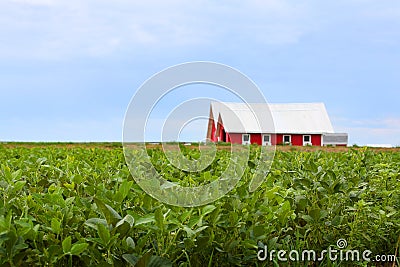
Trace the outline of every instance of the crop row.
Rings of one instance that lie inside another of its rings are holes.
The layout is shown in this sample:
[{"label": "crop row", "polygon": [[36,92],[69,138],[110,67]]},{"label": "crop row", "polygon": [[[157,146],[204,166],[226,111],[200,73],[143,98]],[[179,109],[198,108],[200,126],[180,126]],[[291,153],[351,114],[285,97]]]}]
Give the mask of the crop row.
[{"label": "crop row", "polygon": [[[175,207],[161,203],[146,194],[135,182],[126,166],[122,149],[78,148],[0,148],[0,193],[3,199],[0,203],[0,266],[33,265],[68,266],[269,266],[274,262],[257,260],[257,251],[261,248],[293,250],[312,249],[319,251],[335,245],[338,239],[345,239],[348,245],[347,249],[370,250],[375,254],[399,254],[400,218],[400,154],[390,152],[373,152],[366,149],[337,153],[317,151],[311,152],[290,151],[277,153],[271,169],[262,185],[255,192],[249,193],[248,185],[253,173],[258,147],[252,147],[251,157],[244,175],[237,185],[229,194],[210,204],[194,208]],[[218,177],[229,156],[226,152],[218,152],[216,162],[203,173],[196,175],[174,169],[159,149],[152,149],[149,153],[156,169],[174,181],[181,181],[185,185],[208,182]],[[355,265],[365,266],[366,262],[331,262],[327,258],[321,262],[322,266]],[[185,153],[196,157],[197,151],[191,150]],[[290,263],[301,266],[307,263]]]}]

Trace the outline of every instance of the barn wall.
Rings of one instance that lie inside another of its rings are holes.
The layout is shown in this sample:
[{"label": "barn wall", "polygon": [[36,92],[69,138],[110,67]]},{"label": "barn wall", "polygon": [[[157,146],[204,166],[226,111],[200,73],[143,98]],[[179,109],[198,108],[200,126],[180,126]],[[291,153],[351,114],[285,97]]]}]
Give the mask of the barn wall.
[{"label": "barn wall", "polygon": [[313,146],[321,146],[321,135],[319,134],[314,134],[312,135],[311,136],[311,141]]},{"label": "barn wall", "polygon": [[219,136],[218,134],[219,138],[219,141],[224,141],[225,139],[225,133],[223,125],[221,123],[219,130]]},{"label": "barn wall", "polygon": [[283,134],[276,134],[275,143],[272,144],[275,145],[282,144],[283,142]]},{"label": "barn wall", "polygon": [[[237,144],[241,144],[242,142],[242,133],[232,133],[228,134],[227,132],[227,139],[225,140],[229,140],[226,142],[229,142]],[[261,134],[250,134],[250,138],[251,144],[257,144],[261,145]]]},{"label": "barn wall", "polygon": [[299,134],[292,134],[291,137],[291,144],[295,146],[302,146],[303,144],[303,135]]},{"label": "barn wall", "polygon": [[279,135],[275,134],[271,134],[271,145],[276,145],[278,143],[277,140],[278,137],[277,136]]},{"label": "barn wall", "polygon": [[229,134],[231,142],[232,143],[237,144],[241,144],[242,142],[242,134],[236,133],[231,133]]},{"label": "barn wall", "polygon": [[[291,141],[292,145],[297,146],[303,146],[303,134],[288,134],[291,135]],[[321,135],[319,134],[310,134],[311,136],[311,141],[313,146],[321,146]],[[272,144],[283,144],[283,135],[288,135],[286,134],[277,134],[276,136],[276,140],[274,143],[274,139],[272,136]]]},{"label": "barn wall", "polygon": [[210,117],[209,116],[208,125],[206,138],[210,139],[211,141],[215,141],[214,139],[215,129],[214,120]]},{"label": "barn wall", "polygon": [[229,133],[225,133],[225,138],[226,142],[231,142],[230,134]]},{"label": "barn wall", "polygon": [[261,134],[250,134],[251,137],[250,142],[251,140],[251,144],[256,144],[260,145],[262,144],[261,139]]},{"label": "barn wall", "polygon": [[217,140],[216,135],[216,128],[214,122],[214,120],[212,120],[211,133],[211,137],[207,137],[209,138],[214,142],[218,141]]},{"label": "barn wall", "polygon": [[[226,133],[226,138],[227,142],[235,143],[237,144],[241,144],[242,142],[242,134],[240,133],[229,133],[231,134]],[[291,141],[293,146],[303,146],[303,134],[288,134],[291,135]],[[287,135],[285,134],[271,134],[271,141],[272,145],[278,145],[283,143],[283,135]],[[311,136],[311,141],[313,146],[321,146],[321,135],[319,134],[310,134]],[[250,134],[251,138],[251,144],[257,144],[261,145],[262,143],[262,134]]]}]

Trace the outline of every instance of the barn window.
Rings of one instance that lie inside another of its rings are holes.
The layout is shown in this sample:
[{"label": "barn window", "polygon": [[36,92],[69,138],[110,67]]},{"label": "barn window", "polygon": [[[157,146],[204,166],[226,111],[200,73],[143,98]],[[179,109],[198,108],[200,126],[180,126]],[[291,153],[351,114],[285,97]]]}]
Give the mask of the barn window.
[{"label": "barn window", "polygon": [[242,144],[250,144],[250,134],[243,134],[242,137]]},{"label": "barn window", "polygon": [[271,145],[271,135],[269,134],[265,134],[263,135],[262,144],[265,145]]},{"label": "barn window", "polygon": [[286,144],[291,144],[291,135],[283,135],[283,143]]},{"label": "barn window", "polygon": [[311,135],[303,135],[303,146],[308,145],[312,145],[311,139]]}]

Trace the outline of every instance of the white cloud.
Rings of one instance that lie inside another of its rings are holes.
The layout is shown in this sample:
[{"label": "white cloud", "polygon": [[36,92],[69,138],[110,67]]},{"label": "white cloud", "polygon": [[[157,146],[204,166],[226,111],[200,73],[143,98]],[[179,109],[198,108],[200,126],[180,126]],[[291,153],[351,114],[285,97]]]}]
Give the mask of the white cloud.
[{"label": "white cloud", "polygon": [[158,51],[172,47],[178,50],[187,46],[222,45],[227,42],[249,41],[270,44],[293,43],[300,38],[309,26],[304,20],[307,16],[307,9],[297,4],[277,0],[241,2],[233,3],[229,2],[187,1],[127,1],[123,0],[110,2],[103,1],[29,0],[9,0],[0,4],[0,29],[0,35],[9,37],[0,44],[0,57],[7,58],[25,58],[58,59],[85,56],[105,56],[120,50],[137,51],[141,49],[149,49],[156,47]]},{"label": "white cloud", "polygon": [[8,119],[6,123],[7,127],[0,128],[0,141],[55,141],[59,142],[66,141],[82,142],[107,141],[122,141],[122,118],[104,118],[103,120],[89,119],[60,119],[56,120],[50,119]]},{"label": "white cloud", "polygon": [[395,128],[400,130],[400,118],[387,118],[383,120],[383,122],[386,126]]},{"label": "white cloud", "polygon": [[373,144],[390,144],[394,146],[400,145],[400,118],[389,117],[380,119],[379,118],[369,119],[361,119],[357,120],[345,118],[332,118],[334,124],[338,127],[335,127],[336,131],[341,132],[345,132],[349,133],[349,144],[355,143],[360,145]]},{"label": "white cloud", "polygon": [[[316,1],[305,2],[282,0],[216,1],[186,1],[182,0],[164,1],[159,0],[139,1],[118,0],[114,1],[94,0],[81,1],[77,0],[5,0],[0,3],[0,36],[7,36],[0,44],[0,58],[37,58],[60,59],[88,56],[108,56],[119,51],[130,52],[153,49],[160,51],[173,49],[178,52],[183,49],[207,46],[222,47],[227,44],[236,44],[240,48],[244,42],[261,45],[277,45],[298,43],[302,37],[320,30],[325,30],[326,25],[336,25],[339,21],[330,15],[336,13],[354,17],[358,20],[371,17],[378,20],[399,18],[399,5],[378,4],[372,0],[363,5],[359,0],[347,1],[345,7],[340,3],[322,4]],[[378,42],[396,44],[393,38],[398,32],[395,28],[373,37]],[[344,8],[348,6],[351,8],[351,12]]]},{"label": "white cloud", "polygon": [[11,2],[21,4],[35,6],[53,6],[57,4],[57,0],[11,0]]}]

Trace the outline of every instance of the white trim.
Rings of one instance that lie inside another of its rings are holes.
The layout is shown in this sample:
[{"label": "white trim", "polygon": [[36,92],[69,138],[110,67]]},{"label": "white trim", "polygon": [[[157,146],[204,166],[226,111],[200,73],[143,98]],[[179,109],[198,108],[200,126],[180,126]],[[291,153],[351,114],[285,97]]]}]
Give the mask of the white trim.
[{"label": "white trim", "polygon": [[[249,134],[242,134],[242,143],[243,145],[247,145],[251,144],[251,135]],[[245,142],[244,137],[247,135],[248,136],[248,140],[246,141]]]},{"label": "white trim", "polygon": [[[271,134],[262,134],[262,145],[265,146],[271,146]],[[267,136],[269,137],[267,142],[266,140],[265,142],[264,137],[265,137]]]},{"label": "white trim", "polygon": [[[302,135],[303,142],[303,146],[310,145],[312,145],[312,138],[311,140],[312,136],[308,134],[304,134],[306,135]],[[307,135],[309,137],[309,141],[306,141],[304,140]]]}]

